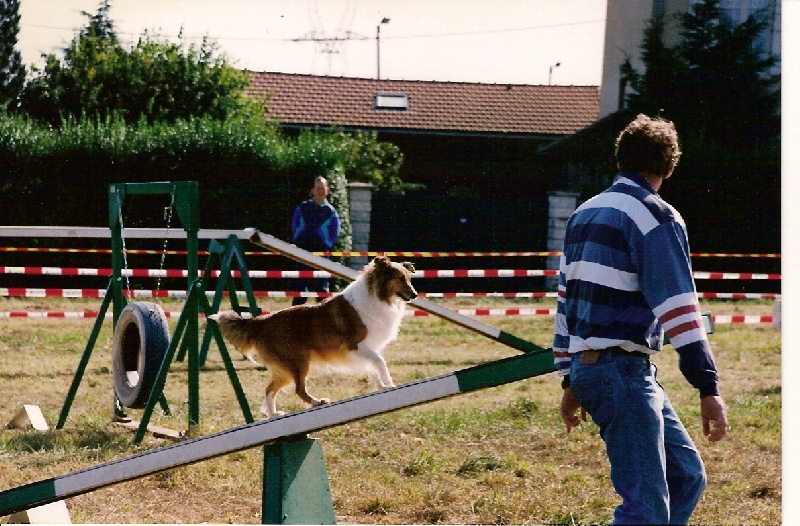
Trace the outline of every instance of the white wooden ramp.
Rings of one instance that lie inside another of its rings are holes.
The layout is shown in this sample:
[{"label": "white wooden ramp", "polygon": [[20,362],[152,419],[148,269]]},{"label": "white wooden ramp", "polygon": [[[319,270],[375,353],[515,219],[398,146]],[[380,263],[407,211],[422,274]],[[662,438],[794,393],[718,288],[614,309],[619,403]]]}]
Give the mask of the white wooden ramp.
[{"label": "white wooden ramp", "polygon": [[[65,238],[87,238],[108,239],[112,237],[111,229],[106,227],[58,226],[54,227],[46,226],[0,226],[0,237]],[[125,228],[125,239],[186,239],[186,232],[181,228],[173,229],[166,232],[164,228]],[[198,239],[226,239],[230,235],[235,235],[241,239],[247,239],[251,235],[251,231],[212,229],[199,229],[198,234]]]},{"label": "white wooden ramp", "polygon": [[[448,320],[456,324],[513,348],[523,352],[541,352],[543,348],[492,326],[469,317],[456,313],[424,298],[415,298],[410,304],[437,316]],[[254,229],[247,229],[251,234],[249,238],[251,242],[261,247],[269,249],[313,267],[330,272],[334,276],[351,281],[355,280],[358,275],[358,271],[299,248],[295,245],[286,242],[271,235],[262,233]]]},{"label": "white wooden ramp", "polygon": [[301,435],[377,415],[477,390],[513,382],[554,371],[552,353],[548,348],[537,352],[523,354],[426,379],[274,418],[240,426],[221,432],[44,480],[0,492],[0,517],[90,492],[96,489],[276,441],[292,436]]}]

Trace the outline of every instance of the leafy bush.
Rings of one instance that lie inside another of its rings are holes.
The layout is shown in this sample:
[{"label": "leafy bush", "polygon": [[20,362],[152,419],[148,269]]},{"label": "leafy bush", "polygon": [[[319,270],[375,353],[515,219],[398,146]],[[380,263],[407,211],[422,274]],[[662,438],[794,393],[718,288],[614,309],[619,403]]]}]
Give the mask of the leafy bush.
[{"label": "leafy bush", "polygon": [[[354,164],[346,158],[359,138],[336,132],[305,132],[294,138],[282,134],[275,125],[255,117],[239,116],[219,120],[209,116],[149,124],[144,119],[130,125],[118,114],[95,119],[67,118],[59,128],[21,116],[0,114],[0,200],[5,224],[76,225],[103,225],[107,223],[107,184],[117,182],[138,182],[172,180],[198,180],[201,184],[201,225],[205,228],[236,228],[254,226],[286,237],[292,210],[317,175],[328,177],[332,189],[330,199],[342,216],[344,231],[338,250],[349,250],[351,246],[347,193],[347,167]],[[161,220],[155,217],[132,218],[128,226],[158,226],[146,222]]]}]

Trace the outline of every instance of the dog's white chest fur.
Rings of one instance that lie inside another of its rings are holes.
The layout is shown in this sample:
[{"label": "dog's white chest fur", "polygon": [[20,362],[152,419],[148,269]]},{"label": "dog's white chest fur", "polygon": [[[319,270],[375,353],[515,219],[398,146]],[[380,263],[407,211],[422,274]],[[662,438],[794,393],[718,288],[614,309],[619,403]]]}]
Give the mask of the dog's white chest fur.
[{"label": "dog's white chest fur", "polygon": [[405,310],[405,302],[398,298],[394,298],[391,305],[370,294],[366,280],[358,279],[345,288],[341,294],[358,313],[361,320],[366,325],[368,334],[363,343],[376,352],[381,353],[386,345],[397,338],[399,330]]}]

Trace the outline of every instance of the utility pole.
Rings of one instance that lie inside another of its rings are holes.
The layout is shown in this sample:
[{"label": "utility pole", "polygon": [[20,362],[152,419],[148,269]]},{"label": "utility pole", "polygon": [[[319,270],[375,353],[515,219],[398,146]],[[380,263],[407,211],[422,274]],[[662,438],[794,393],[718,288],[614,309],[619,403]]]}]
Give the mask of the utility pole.
[{"label": "utility pole", "polygon": [[381,77],[380,72],[380,35],[381,25],[386,24],[390,22],[389,18],[384,17],[381,21],[377,26],[376,40],[377,48],[377,78],[379,81]]},{"label": "utility pole", "polygon": [[549,71],[549,76],[548,85],[552,85],[552,77],[553,69],[559,67],[560,67],[561,63],[559,62],[556,63],[550,66]]}]

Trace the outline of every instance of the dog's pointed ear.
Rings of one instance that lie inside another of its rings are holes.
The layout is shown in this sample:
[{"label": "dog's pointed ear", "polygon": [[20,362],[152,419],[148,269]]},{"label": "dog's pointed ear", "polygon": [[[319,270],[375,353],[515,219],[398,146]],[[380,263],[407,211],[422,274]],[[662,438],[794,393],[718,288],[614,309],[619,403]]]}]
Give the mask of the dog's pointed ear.
[{"label": "dog's pointed ear", "polygon": [[402,265],[408,272],[413,273],[415,272],[415,268],[413,263],[406,261],[407,262],[402,262]]},{"label": "dog's pointed ear", "polygon": [[390,261],[389,257],[381,255],[377,256],[373,259],[373,263],[377,266],[382,267],[387,267],[391,265],[391,261]]}]

